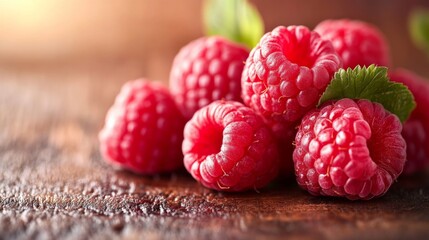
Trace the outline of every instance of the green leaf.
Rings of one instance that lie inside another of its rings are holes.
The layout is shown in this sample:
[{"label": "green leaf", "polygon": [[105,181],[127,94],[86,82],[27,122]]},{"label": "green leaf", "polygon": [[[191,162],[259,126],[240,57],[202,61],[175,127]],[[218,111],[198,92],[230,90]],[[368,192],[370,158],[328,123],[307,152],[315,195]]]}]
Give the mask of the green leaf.
[{"label": "green leaf", "polygon": [[385,109],[398,116],[403,123],[409,116],[415,107],[414,97],[408,88],[403,84],[390,81],[387,75],[387,67],[376,67],[374,64],[366,68],[358,66],[354,69],[348,68],[347,70],[341,69],[335,73],[334,77],[323,94],[319,101],[319,106],[329,100],[338,100],[343,98],[360,99],[367,99],[373,102],[377,102],[383,105]]},{"label": "green leaf", "polygon": [[258,43],[264,32],[264,25],[261,17],[255,6],[254,6],[246,0],[205,0],[203,11],[205,30],[207,35],[220,35],[232,41],[243,44],[251,48],[252,48]]},{"label": "green leaf", "polygon": [[429,54],[429,10],[420,9],[416,9],[411,12],[409,19],[409,29],[411,37],[415,45],[420,48],[426,51],[427,54]]}]

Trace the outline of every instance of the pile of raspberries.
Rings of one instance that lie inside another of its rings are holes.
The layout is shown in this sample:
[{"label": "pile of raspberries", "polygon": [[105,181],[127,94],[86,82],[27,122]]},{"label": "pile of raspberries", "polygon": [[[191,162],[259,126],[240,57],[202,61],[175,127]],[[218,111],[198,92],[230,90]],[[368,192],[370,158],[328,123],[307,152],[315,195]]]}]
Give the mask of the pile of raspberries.
[{"label": "pile of raspberries", "polygon": [[174,59],[170,75],[169,87],[147,79],[138,79],[125,84],[107,114],[104,126],[99,135],[101,153],[106,161],[115,166],[146,175],[173,172],[185,167],[192,177],[206,187],[220,191],[243,191],[262,188],[276,178],[282,180],[294,173],[298,185],[313,195],[336,196],[352,199],[369,199],[384,195],[400,174],[413,174],[429,165],[429,112],[425,108],[429,103],[429,86],[425,79],[405,69],[388,70],[390,80],[405,84],[414,95],[416,107],[408,120],[402,124],[397,116],[385,110],[381,104],[362,99],[343,99],[329,102],[317,108],[320,97],[337,71],[358,66],[390,66],[389,48],[384,36],[375,26],[361,21],[342,19],[322,21],[312,30],[304,26],[280,26],[265,34],[252,50],[218,36],[203,37],[195,40],[183,47]]}]

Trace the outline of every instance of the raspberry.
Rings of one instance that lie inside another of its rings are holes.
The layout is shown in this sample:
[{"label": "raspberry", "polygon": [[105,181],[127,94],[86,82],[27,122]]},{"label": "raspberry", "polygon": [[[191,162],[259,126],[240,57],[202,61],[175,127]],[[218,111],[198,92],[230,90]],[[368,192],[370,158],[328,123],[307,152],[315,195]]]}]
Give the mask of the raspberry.
[{"label": "raspberry", "polygon": [[295,139],[296,147],[293,154],[296,178],[299,185],[314,195],[343,196],[352,199],[369,199],[383,195],[402,172],[406,157],[406,147],[405,142],[401,135],[402,126],[398,117],[385,110],[381,104],[371,102],[367,100],[359,100],[355,101],[346,98],[326,105],[321,109],[316,109],[308,113],[303,119],[300,125]]},{"label": "raspberry", "polygon": [[429,105],[429,82],[416,74],[404,69],[398,69],[390,73],[390,77],[392,81],[400,82],[406,85],[413,94],[416,102],[416,107],[409,118],[405,123],[403,127],[403,136],[407,144],[407,162],[404,169],[404,174],[409,175],[415,173],[428,167],[429,165],[429,112],[427,108]]},{"label": "raspberry", "polygon": [[358,65],[363,66],[369,66],[373,64],[381,66],[390,66],[390,59],[388,45],[382,33],[373,25],[360,21],[354,21],[346,19],[342,19],[340,20],[327,20],[323,21],[316,26],[314,30],[320,34],[323,38],[332,41],[334,47],[343,60],[343,68],[353,68]]},{"label": "raspberry", "polygon": [[285,27],[281,26],[265,34],[255,48],[251,51],[244,68],[242,78],[242,95],[244,102],[258,113],[263,116],[277,136],[285,135],[290,131],[306,112],[315,107],[317,102],[331,79],[335,71],[341,67],[341,61],[330,42],[323,39],[316,33],[303,26],[293,26]]},{"label": "raspberry", "polygon": [[291,129],[287,134],[283,135],[279,138],[277,140],[279,152],[280,165],[279,168],[280,172],[279,173],[280,177],[287,179],[289,178],[293,178],[294,176],[294,166],[292,157],[293,155],[294,147],[293,142],[295,138],[296,134],[296,129]]},{"label": "raspberry", "polygon": [[143,79],[139,79],[125,84],[116,98],[114,105],[109,109],[104,127],[99,134],[100,147],[102,155],[110,163],[132,171],[137,173],[148,174],[153,174],[173,171],[183,166],[181,151],[181,144],[183,137],[183,130],[185,121],[171,95],[165,87],[160,84],[153,82],[148,82]]},{"label": "raspberry", "polygon": [[429,156],[428,143],[428,132],[427,121],[426,123],[417,118],[411,117],[403,126],[403,130],[402,134],[406,142],[407,146],[407,161],[404,168],[404,175],[411,175],[424,170],[429,165],[429,161],[428,156]]},{"label": "raspberry", "polygon": [[184,165],[194,178],[205,186],[212,189],[224,191],[241,191],[253,188],[259,188],[264,186],[270,182],[277,174],[278,170],[278,155],[277,146],[273,136],[269,129],[263,122],[262,118],[251,109],[238,102],[218,100],[197,111],[189,122],[185,126],[183,143],[182,148],[184,156]]},{"label": "raspberry", "polygon": [[245,59],[248,57],[249,51],[240,45],[234,43],[220,37],[204,37],[193,41],[181,49],[175,58],[172,67],[170,75],[170,89],[182,112],[188,120],[191,118],[195,111],[202,107],[207,105],[213,101],[222,99],[229,100],[241,101],[241,90],[240,81]]}]

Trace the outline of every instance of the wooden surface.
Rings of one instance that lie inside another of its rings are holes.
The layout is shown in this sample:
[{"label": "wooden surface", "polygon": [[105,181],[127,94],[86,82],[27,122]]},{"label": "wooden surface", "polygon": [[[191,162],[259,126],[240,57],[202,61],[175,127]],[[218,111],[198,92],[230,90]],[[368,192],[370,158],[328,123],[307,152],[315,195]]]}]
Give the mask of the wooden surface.
[{"label": "wooden surface", "polygon": [[413,178],[401,178],[385,196],[379,199],[363,202],[311,196],[297,187],[293,180],[277,181],[262,191],[236,194],[219,193],[203,188],[184,172],[156,177],[143,177],[126,172],[113,170],[103,162],[98,151],[97,134],[103,123],[104,116],[123,81],[113,80],[115,76],[108,73],[98,78],[83,76],[68,79],[61,75],[36,75],[0,74],[0,239],[11,239],[104,239],[108,238],[145,239],[175,238],[188,239],[357,239],[423,239],[429,237],[429,178],[423,175]]}]

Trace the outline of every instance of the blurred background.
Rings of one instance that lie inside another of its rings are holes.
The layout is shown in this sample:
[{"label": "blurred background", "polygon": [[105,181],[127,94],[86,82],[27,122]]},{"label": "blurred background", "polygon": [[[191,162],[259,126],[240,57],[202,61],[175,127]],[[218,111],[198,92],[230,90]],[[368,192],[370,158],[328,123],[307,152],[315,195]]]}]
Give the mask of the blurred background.
[{"label": "blurred background", "polygon": [[[201,12],[202,0],[90,0],[0,0],[0,79],[9,74],[39,74],[43,75],[56,74],[58,81],[75,76],[85,76],[89,79],[105,79],[123,81],[143,76],[154,80],[167,81],[171,64],[175,55],[183,45],[204,34]],[[265,31],[269,31],[278,25],[302,24],[312,28],[320,21],[330,18],[346,18],[363,20],[378,26],[385,35],[389,43],[394,67],[404,67],[414,71],[425,77],[429,77],[429,64],[428,57],[413,45],[408,33],[408,18],[411,11],[416,8],[429,8],[429,1],[425,0],[306,0],[252,0],[265,20]]]}]

